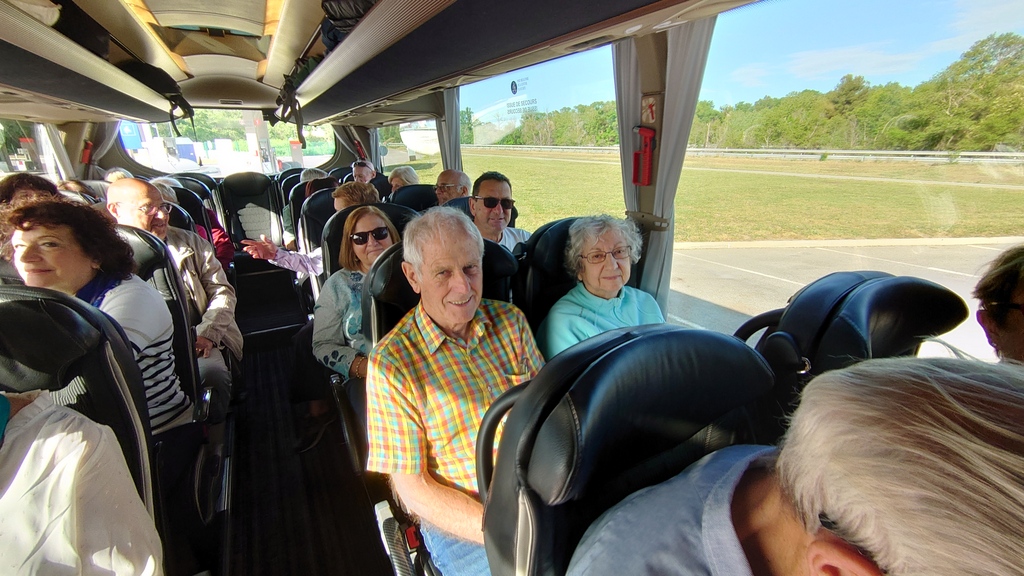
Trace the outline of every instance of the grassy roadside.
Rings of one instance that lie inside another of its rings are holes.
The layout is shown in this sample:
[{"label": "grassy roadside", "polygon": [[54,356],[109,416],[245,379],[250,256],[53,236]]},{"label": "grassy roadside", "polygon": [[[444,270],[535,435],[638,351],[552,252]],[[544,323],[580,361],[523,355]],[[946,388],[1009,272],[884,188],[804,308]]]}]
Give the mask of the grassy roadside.
[{"label": "grassy roadside", "polygon": [[[948,183],[964,183],[1024,186],[1024,166],[939,163],[828,161],[694,157],[686,161],[676,197],[676,241],[710,241],[997,236],[1024,234],[1024,190],[955,186]],[[465,150],[464,167],[473,178],[486,170],[499,170],[511,178],[520,213],[519,226],[531,230],[548,221],[571,215],[601,213],[624,214],[618,157],[610,155]],[[438,158],[427,158],[411,163],[424,182],[433,182],[441,168]],[[857,181],[829,176],[891,179],[886,181]],[[819,175],[813,179],[793,174]]]}]

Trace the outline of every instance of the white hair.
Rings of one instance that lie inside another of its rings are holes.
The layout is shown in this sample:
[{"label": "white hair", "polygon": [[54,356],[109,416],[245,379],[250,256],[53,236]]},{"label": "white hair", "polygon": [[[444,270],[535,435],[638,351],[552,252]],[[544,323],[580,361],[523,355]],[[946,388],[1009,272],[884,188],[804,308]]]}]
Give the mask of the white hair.
[{"label": "white hair", "polygon": [[630,262],[635,265],[639,260],[642,253],[642,238],[637,226],[632,220],[615,218],[610,215],[602,215],[579,217],[569,227],[567,244],[565,251],[565,267],[571,278],[578,278],[583,269],[582,259],[584,246],[597,241],[605,233],[611,231],[618,233],[630,248]]},{"label": "white hair", "polygon": [[478,228],[463,211],[449,207],[433,207],[409,221],[404,230],[403,258],[413,266],[417,273],[421,272],[423,261],[423,251],[428,243],[445,244],[454,239],[470,238],[479,249],[479,258],[482,259],[484,248],[483,238]]},{"label": "white hair", "polygon": [[306,182],[321,178],[326,178],[329,176],[328,172],[318,168],[306,168],[300,173],[299,182]]},{"label": "white hair", "polygon": [[419,184],[420,180],[418,175],[412,167],[408,166],[398,166],[393,169],[388,177],[399,177],[406,184]]},{"label": "white hair", "polygon": [[827,529],[868,553],[888,575],[952,576],[1020,573],[1024,549],[1024,406],[1024,367],[1010,363],[996,364],[945,358],[895,358],[871,360],[818,376],[806,387],[783,442],[777,468],[782,488],[790,495],[807,532],[816,533],[826,518]]},{"label": "white hair", "polygon": [[180,182],[172,178],[166,177],[161,177],[150,180],[149,183],[158,190],[164,201],[176,204],[178,203],[177,194],[172,188],[172,186],[180,187]]}]

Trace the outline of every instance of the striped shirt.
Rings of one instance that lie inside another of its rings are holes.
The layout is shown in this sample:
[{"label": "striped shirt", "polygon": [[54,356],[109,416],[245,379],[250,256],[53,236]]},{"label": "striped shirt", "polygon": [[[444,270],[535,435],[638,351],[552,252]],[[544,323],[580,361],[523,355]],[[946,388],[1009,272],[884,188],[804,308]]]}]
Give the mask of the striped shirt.
[{"label": "striped shirt", "polygon": [[182,417],[190,409],[191,403],[183,391],[175,371],[175,358],[173,352],[173,323],[165,301],[155,289],[135,275],[107,292],[99,308],[120,324],[131,344],[136,360],[142,373],[151,426],[154,433],[162,432],[161,427]]},{"label": "striped shirt", "polygon": [[531,379],[544,364],[526,320],[518,308],[504,302],[483,300],[472,321],[470,341],[464,342],[448,337],[429,317],[420,304],[404,318],[370,353],[367,381],[367,405],[369,450],[368,469],[391,474],[417,474],[427,471],[440,483],[476,496],[475,440],[482,417],[495,398],[509,388]]}]

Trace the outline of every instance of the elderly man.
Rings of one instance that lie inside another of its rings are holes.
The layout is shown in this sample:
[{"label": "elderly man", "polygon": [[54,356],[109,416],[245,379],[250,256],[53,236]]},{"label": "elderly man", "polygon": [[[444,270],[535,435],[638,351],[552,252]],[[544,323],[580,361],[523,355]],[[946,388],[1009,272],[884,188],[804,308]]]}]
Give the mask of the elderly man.
[{"label": "elderly man", "polygon": [[601,576],[607,574],[856,576],[1020,574],[1024,555],[1024,476],[1024,368],[1018,365],[935,358],[874,359],[818,376],[805,389],[780,450],[761,446],[734,446],[711,454],[672,479],[629,496],[598,519],[585,534],[572,559],[568,575]]},{"label": "elderly man", "polygon": [[984,330],[990,344],[1000,358],[1024,362],[1024,281],[1024,244],[1010,248],[999,255],[989,266],[984,275],[975,287],[973,295],[980,301],[976,319]]},{"label": "elderly man", "polygon": [[439,174],[434,188],[437,198],[439,206],[443,206],[452,199],[469,196],[472,183],[468,175],[464,172],[458,170],[451,169],[443,171]]},{"label": "elderly man", "polygon": [[483,415],[493,400],[508,388],[533,378],[543,363],[525,318],[517,308],[504,302],[481,300],[483,242],[479,232],[465,214],[453,208],[435,207],[410,222],[405,229],[403,271],[421,301],[375,347],[369,358],[367,385],[369,454],[368,469],[390,474],[395,489],[407,508],[420,518],[423,535],[436,565],[447,576],[488,573],[482,542],[482,505],[477,498],[475,467],[475,437]]},{"label": "elderly man", "polygon": [[157,188],[147,182],[132,178],[125,178],[110,184],[107,194],[107,209],[120,224],[131,226],[151,232],[166,243],[174,259],[189,297],[189,308],[202,317],[193,319],[196,326],[196,352],[201,381],[216,391],[213,409],[222,415],[230,400],[231,376],[224,354],[229,353],[239,360],[242,355],[243,339],[234,317],[236,297],[211,244],[192,232],[173,228],[168,225],[168,209]]},{"label": "elderly man", "polygon": [[508,227],[512,214],[514,203],[511,184],[508,178],[501,173],[490,171],[484,173],[474,181],[470,209],[475,223],[484,238],[495,242],[512,251],[517,243],[525,241],[530,237],[530,233],[524,230]]}]

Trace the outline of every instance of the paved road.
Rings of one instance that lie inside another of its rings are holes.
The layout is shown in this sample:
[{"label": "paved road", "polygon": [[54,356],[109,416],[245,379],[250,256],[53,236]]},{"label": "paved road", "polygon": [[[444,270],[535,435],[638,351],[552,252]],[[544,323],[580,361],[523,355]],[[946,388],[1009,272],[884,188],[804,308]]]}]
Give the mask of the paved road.
[{"label": "paved road", "polygon": [[[784,306],[789,297],[801,287],[833,271],[848,270],[877,270],[899,275],[918,276],[946,286],[964,298],[971,310],[971,317],[943,339],[976,357],[990,359],[994,357],[982,331],[973,317],[977,307],[971,292],[986,264],[1007,247],[1024,242],[1024,237],[985,239],[795,242],[677,244],[673,259],[672,293],[669,299],[668,320],[675,323],[731,333],[750,317],[765,311]],[[940,353],[930,345],[927,353]]]}]

